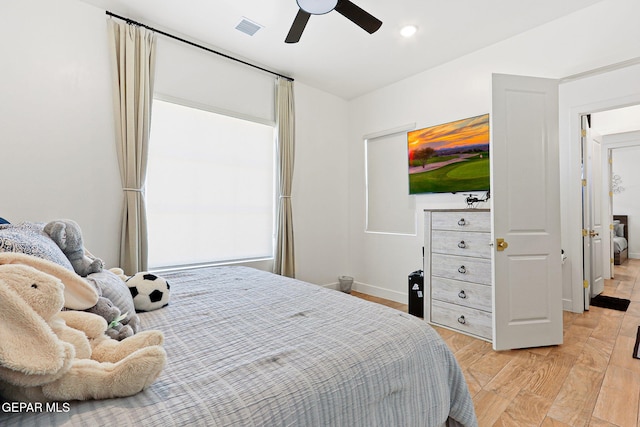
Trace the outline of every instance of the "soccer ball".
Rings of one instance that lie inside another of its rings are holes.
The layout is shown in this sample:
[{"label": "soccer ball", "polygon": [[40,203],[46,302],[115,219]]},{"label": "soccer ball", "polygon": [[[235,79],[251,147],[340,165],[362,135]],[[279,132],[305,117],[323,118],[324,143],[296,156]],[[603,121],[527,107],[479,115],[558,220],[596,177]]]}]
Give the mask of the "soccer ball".
[{"label": "soccer ball", "polygon": [[143,312],[155,310],[167,306],[170,298],[170,284],[163,278],[147,272],[140,272],[127,279],[126,283],[130,291],[133,298],[134,305],[136,312]]}]

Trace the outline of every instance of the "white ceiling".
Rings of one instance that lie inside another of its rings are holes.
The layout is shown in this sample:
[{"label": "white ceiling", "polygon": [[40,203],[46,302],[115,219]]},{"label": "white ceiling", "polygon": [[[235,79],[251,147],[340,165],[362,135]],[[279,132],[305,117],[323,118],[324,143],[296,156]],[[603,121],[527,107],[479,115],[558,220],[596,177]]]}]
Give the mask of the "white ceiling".
[{"label": "white ceiling", "polygon": [[[346,99],[351,99],[441,64],[596,3],[600,0],[353,0],[356,4],[382,21],[384,25],[375,33],[370,35],[335,11],[311,17],[299,43],[285,45],[284,40],[299,8],[294,0],[80,0],[114,13],[209,46],[252,63],[291,77],[304,83]],[[234,28],[244,17],[263,26],[253,37]],[[408,24],[416,25],[419,31],[412,39],[404,39],[399,34],[400,28]]]}]

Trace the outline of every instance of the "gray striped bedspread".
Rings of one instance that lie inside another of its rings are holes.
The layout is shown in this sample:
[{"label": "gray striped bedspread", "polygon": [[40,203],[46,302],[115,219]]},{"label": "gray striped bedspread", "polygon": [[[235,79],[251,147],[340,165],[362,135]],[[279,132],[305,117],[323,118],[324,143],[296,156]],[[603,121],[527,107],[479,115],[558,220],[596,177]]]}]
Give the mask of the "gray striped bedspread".
[{"label": "gray striped bedspread", "polygon": [[164,332],[168,361],[165,370],[151,387],[132,397],[98,401],[64,402],[57,411],[16,412],[0,411],[0,425],[51,426],[203,426],[276,427],[280,426],[395,427],[456,425],[476,426],[477,422],[465,379],[454,357],[438,334],[425,322],[408,314],[323,287],[245,267],[212,267],[165,274],[171,285],[171,301],[168,307],[140,315],[144,329],[158,329]]}]

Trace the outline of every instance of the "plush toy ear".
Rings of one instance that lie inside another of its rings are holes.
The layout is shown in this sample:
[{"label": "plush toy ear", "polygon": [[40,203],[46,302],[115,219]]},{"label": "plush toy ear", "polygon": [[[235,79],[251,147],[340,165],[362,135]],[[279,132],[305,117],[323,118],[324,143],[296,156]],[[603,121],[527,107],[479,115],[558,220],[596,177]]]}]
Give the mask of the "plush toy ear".
[{"label": "plush toy ear", "polygon": [[64,365],[65,351],[64,345],[40,316],[13,290],[3,283],[0,278],[0,324],[0,365],[6,368],[27,374],[36,374],[40,375],[57,373]]},{"label": "plush toy ear", "polygon": [[90,284],[75,273],[61,266],[50,261],[33,256],[20,253],[8,252],[0,252],[0,265],[7,264],[22,264],[30,266],[60,279],[65,285],[64,295],[65,299],[64,307],[76,310],[84,310],[94,306],[98,300],[98,293]]}]

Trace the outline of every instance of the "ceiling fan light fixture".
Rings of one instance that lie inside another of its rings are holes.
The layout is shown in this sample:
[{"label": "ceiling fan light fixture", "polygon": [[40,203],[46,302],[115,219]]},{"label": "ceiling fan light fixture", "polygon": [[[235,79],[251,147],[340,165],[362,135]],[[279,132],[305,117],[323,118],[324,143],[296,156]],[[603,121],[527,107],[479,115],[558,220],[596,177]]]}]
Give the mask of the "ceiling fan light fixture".
[{"label": "ceiling fan light fixture", "polygon": [[403,37],[408,38],[413,36],[417,31],[417,27],[413,25],[408,25],[403,27],[400,31],[400,33]]},{"label": "ceiling fan light fixture", "polygon": [[337,4],[338,0],[296,0],[299,8],[310,14],[315,15],[320,15],[328,13],[333,10],[334,10]]},{"label": "ceiling fan light fixture", "polygon": [[372,34],[378,30],[382,24],[381,21],[349,0],[296,0],[297,4],[299,8],[289,31],[285,39],[285,43],[297,43],[300,39],[308,21],[312,15],[319,15],[326,14],[334,10],[370,34]]}]

